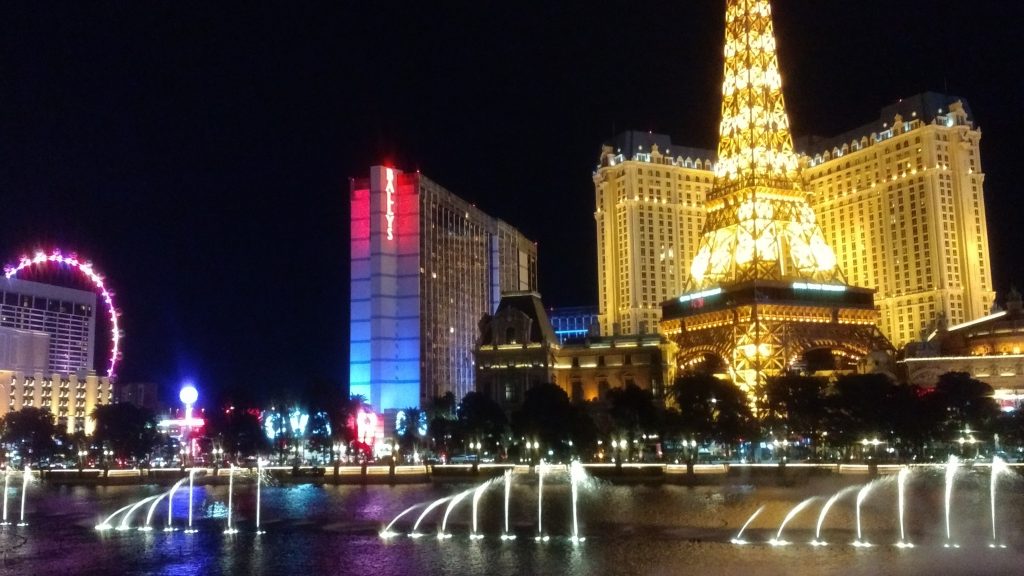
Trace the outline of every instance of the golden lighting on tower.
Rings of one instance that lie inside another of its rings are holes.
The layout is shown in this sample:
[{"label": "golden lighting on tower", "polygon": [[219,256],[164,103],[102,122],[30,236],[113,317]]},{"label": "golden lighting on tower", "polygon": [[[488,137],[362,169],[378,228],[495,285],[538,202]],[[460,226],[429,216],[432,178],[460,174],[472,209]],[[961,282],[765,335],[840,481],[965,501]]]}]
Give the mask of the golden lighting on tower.
[{"label": "golden lighting on tower", "polygon": [[708,214],[701,242],[690,269],[690,290],[717,284],[758,279],[812,279],[816,281],[832,281],[840,278],[834,253],[825,241],[803,191],[784,102],[769,1],[765,0],[729,0],[727,4],[722,112],[714,187],[708,198]]}]

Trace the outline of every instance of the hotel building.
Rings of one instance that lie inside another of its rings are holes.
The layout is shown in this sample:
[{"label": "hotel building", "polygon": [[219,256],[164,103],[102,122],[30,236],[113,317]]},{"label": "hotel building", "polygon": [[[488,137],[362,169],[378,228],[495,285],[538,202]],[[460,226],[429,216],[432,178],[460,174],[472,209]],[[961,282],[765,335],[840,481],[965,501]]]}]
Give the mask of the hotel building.
[{"label": "hotel building", "polygon": [[0,417],[26,407],[42,408],[51,412],[59,427],[70,433],[81,432],[91,434],[94,427],[91,415],[96,406],[111,402],[112,389],[109,378],[97,375],[93,369],[96,295],[91,292],[12,278],[0,279]]},{"label": "hotel building", "polygon": [[[954,325],[988,315],[995,295],[992,286],[979,142],[981,134],[973,122],[968,104],[955,96],[925,92],[882,109],[879,120],[833,138],[796,140],[796,148],[803,151],[801,177],[827,244],[831,245],[848,284],[876,289],[874,301],[880,312],[879,327],[897,348],[919,337],[922,331],[932,329],[940,312]],[[682,293],[699,240],[705,212],[704,201],[713,180],[711,152],[673,145],[666,136],[630,132],[619,136],[613,145],[603,147],[595,181],[600,318],[602,334],[641,334],[653,329],[660,314],[659,304]]]},{"label": "hotel building", "polygon": [[511,225],[488,215],[421,174],[405,173],[391,167],[373,166],[368,177],[350,181],[351,222],[351,272],[350,393],[362,395],[378,411],[391,411],[420,406],[450,391],[459,399],[474,389],[474,352],[480,319],[496,310],[503,292],[537,289],[537,248]]}]

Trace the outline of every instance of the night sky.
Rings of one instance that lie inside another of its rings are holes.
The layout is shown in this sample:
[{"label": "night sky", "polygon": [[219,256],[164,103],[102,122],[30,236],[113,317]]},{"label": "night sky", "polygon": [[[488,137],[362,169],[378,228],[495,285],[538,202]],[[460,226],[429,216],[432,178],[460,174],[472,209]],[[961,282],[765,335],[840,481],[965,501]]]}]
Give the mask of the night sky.
[{"label": "night sky", "polygon": [[[610,4],[546,2],[287,3],[147,2],[7,5],[0,21],[0,260],[12,262],[23,253],[59,246],[92,259],[116,291],[126,335],[120,379],[173,385],[188,377],[205,389],[268,389],[328,378],[340,384],[347,380],[348,178],[365,175],[370,164],[388,163],[424,174],[488,212],[515,225],[539,243],[540,289],[548,306],[596,303],[596,268],[592,175],[602,142],[625,128],[669,133],[677,144],[714,148],[719,117],[724,1],[679,0]],[[924,90],[947,91],[967,98],[980,125],[995,287],[1024,286],[1018,179],[1024,119],[1023,33],[1024,3],[1007,1],[778,0],[773,3],[787,105],[795,135],[832,135],[874,120],[882,106]]]}]

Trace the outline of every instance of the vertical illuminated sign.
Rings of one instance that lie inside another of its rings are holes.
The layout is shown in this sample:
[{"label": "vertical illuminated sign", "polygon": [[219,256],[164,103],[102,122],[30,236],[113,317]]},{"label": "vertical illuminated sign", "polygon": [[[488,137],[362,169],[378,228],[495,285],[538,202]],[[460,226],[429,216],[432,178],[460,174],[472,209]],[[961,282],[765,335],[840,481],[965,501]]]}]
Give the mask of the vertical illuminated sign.
[{"label": "vertical illuminated sign", "polygon": [[395,217],[394,208],[395,202],[394,198],[395,190],[395,177],[393,169],[386,167],[386,183],[385,187],[386,199],[386,208],[385,212],[387,239],[394,240],[393,232],[393,228]]}]

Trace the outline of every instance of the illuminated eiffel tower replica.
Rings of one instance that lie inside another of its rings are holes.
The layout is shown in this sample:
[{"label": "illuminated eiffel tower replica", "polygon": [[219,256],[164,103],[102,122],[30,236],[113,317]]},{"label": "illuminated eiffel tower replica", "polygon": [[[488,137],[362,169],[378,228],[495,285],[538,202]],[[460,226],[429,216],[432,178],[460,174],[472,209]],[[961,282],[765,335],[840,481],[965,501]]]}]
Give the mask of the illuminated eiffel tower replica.
[{"label": "illuminated eiffel tower replica", "polygon": [[871,289],[849,286],[838,267],[834,252],[825,241],[803,187],[785,108],[769,0],[727,0],[722,115],[713,189],[706,199],[707,215],[685,294],[664,303],[660,331],[678,346],[677,366],[683,368],[712,354],[724,360],[737,385],[747,393],[756,411],[762,397],[766,378],[784,372],[810,350],[829,349],[836,355],[858,360],[874,350],[891,350],[892,346],[876,327],[878,317]]}]

